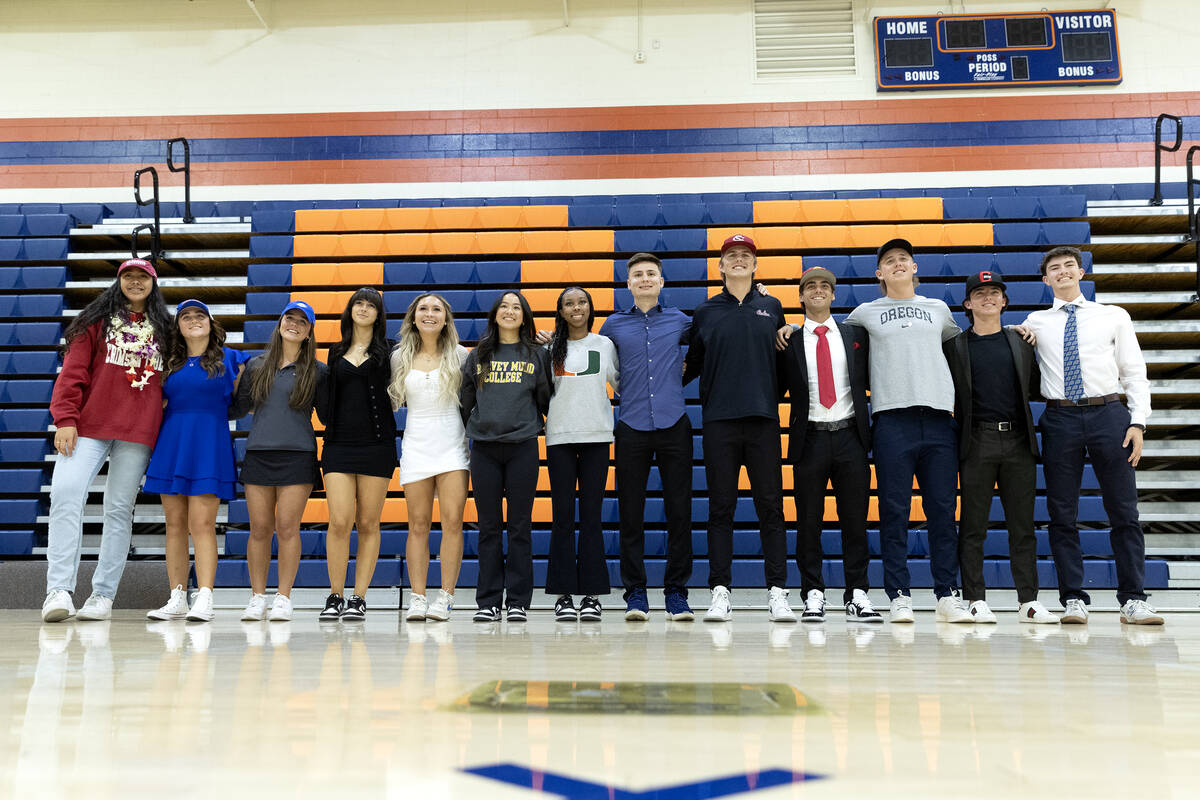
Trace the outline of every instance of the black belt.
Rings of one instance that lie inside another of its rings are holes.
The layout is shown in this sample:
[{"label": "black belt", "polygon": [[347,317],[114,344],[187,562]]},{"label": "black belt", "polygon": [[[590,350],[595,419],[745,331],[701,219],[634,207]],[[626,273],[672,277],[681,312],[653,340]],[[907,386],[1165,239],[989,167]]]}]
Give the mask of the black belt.
[{"label": "black belt", "polygon": [[855,418],[853,417],[831,422],[807,422],[810,429],[822,431],[836,431],[848,428],[855,424]]},{"label": "black belt", "polygon": [[1050,408],[1094,406],[1101,406],[1119,400],[1119,394],[1114,393],[1098,397],[1082,397],[1074,401],[1067,399],[1046,399],[1046,406]]},{"label": "black belt", "polygon": [[1021,423],[1016,423],[1007,421],[995,422],[989,422],[979,421],[973,423],[973,427],[978,430],[983,430],[997,432],[1008,432],[1020,429],[1022,427]]}]

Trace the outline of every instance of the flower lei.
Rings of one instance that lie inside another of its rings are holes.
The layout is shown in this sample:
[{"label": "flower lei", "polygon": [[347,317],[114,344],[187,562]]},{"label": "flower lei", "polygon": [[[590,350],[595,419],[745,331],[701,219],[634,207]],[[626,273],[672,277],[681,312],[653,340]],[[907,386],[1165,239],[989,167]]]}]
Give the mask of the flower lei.
[{"label": "flower lei", "polygon": [[[142,392],[155,373],[154,364],[160,351],[153,327],[144,315],[135,321],[126,317],[118,312],[110,318],[108,341],[125,355],[124,362],[132,364],[126,372],[126,376],[132,388]],[[140,377],[136,365],[135,356],[142,366],[142,373]]]}]

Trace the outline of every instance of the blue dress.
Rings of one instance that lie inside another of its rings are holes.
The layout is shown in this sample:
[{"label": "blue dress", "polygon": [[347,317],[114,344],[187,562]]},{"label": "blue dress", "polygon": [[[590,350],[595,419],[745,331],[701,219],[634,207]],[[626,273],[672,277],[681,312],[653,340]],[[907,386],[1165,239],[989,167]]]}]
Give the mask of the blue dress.
[{"label": "blue dress", "polygon": [[168,376],[163,383],[163,397],[167,403],[160,432],[148,467],[144,491],[150,493],[193,496],[211,493],[226,501],[235,497],[236,485],[235,460],[228,420],[228,411],[239,366],[250,357],[240,351],[224,347],[224,373],[211,378],[200,362],[200,357],[189,357],[184,367]]}]

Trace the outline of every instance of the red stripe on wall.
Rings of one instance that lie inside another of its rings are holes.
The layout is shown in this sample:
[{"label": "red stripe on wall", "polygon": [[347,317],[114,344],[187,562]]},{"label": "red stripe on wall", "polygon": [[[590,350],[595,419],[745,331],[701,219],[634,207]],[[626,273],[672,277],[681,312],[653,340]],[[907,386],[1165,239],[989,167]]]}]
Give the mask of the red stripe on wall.
[{"label": "red stripe on wall", "polygon": [[[1153,147],[1145,142],[1102,145],[1033,145],[1017,147],[962,147],[811,151],[530,157],[526,158],[396,159],[349,161],[193,163],[193,186],[447,182],[616,179],[620,178],[720,177],[754,175],[799,175],[1083,168],[1152,167]],[[131,184],[134,168],[129,165],[25,165],[0,167],[0,188],[60,188],[109,187]],[[1196,142],[1185,142],[1178,152],[1164,154],[1164,165],[1183,165],[1186,149]],[[163,187],[177,185],[170,175],[164,173]]]},{"label": "red stripe on wall", "polygon": [[906,98],[812,103],[701,105],[556,109],[527,109],[311,114],[235,115],[118,118],[112,117],[16,119],[0,120],[0,141],[45,141],[166,139],[182,136],[197,138],[459,134],[597,130],[627,130],[972,121],[1152,117],[1164,112],[1179,115],[1200,115],[1200,92],[1123,94],[1100,92],[1076,95],[1059,94],[952,98]]}]

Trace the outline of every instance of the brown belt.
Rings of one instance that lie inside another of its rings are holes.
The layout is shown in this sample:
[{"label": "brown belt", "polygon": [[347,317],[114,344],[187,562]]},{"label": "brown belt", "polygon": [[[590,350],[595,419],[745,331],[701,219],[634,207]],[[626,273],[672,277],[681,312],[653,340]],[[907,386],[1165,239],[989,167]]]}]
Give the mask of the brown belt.
[{"label": "brown belt", "polygon": [[1075,401],[1064,399],[1046,399],[1046,406],[1052,408],[1091,406],[1098,406],[1107,404],[1119,400],[1119,394],[1114,393],[1098,397],[1082,397]]}]

